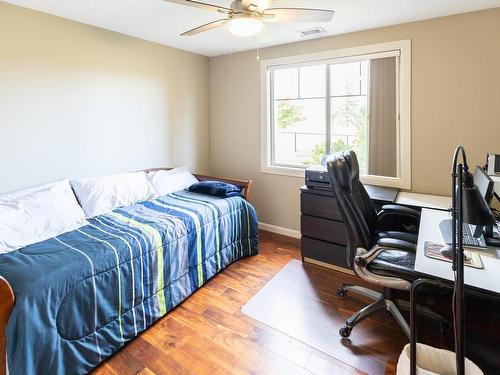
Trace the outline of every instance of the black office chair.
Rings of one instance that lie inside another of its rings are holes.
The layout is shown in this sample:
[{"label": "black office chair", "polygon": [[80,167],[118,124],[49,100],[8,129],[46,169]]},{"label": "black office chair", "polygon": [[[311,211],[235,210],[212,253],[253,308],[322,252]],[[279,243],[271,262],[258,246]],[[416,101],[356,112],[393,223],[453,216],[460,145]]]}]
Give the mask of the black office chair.
[{"label": "black office chair", "polygon": [[[380,223],[390,215],[395,215],[406,218],[410,217],[417,221],[420,215],[418,211],[403,206],[393,205],[383,206],[381,211],[377,212],[363,185],[359,180],[359,167],[356,155],[352,150],[335,154],[327,159],[327,165],[330,182],[336,198],[339,209],[347,229],[347,263],[359,277],[371,283],[384,287],[384,292],[380,293],[364,287],[345,284],[337,291],[337,296],[346,297],[348,292],[354,292],[372,299],[373,303],[365,307],[347,319],[346,324],[339,332],[341,336],[345,338],[349,337],[354,326],[379,310],[385,309],[392,314],[405,333],[409,338],[409,327],[405,319],[399,311],[398,306],[408,308],[408,302],[394,299],[391,289],[409,291],[411,287],[411,282],[418,277],[414,271],[417,234],[398,231],[382,231],[378,230]],[[444,317],[423,306],[419,306],[418,311],[434,319],[438,319],[442,325],[442,329],[446,329],[447,321]]]}]

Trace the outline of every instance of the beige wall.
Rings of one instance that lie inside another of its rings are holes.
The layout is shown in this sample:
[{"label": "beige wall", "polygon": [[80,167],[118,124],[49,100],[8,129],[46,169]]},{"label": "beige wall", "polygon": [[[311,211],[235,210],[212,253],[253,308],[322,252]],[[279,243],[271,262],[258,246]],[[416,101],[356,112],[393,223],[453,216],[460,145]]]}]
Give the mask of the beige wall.
[{"label": "beige wall", "polygon": [[[299,229],[299,188],[304,182],[299,178],[260,173],[260,70],[253,51],[208,59],[208,58],[14,6],[0,2],[0,193],[65,177],[76,177],[120,172],[160,165],[188,165],[195,171],[256,180],[253,201],[263,222],[291,229]],[[486,151],[500,152],[500,8],[490,10],[269,48],[261,51],[261,58],[272,58],[412,38],[412,183],[414,191],[448,195],[450,158],[456,144],[465,144],[471,164],[483,163]]]},{"label": "beige wall", "polygon": [[[455,146],[462,143],[466,148],[470,164],[484,163],[486,151],[500,153],[500,7],[496,9],[354,33],[269,48],[261,50],[261,59],[280,57],[410,38],[412,42],[412,187],[415,192],[449,195],[451,155]],[[299,188],[303,183],[303,179],[260,173],[261,130],[259,64],[253,51],[210,59],[211,131],[211,160],[214,173],[254,179],[256,183],[253,195],[253,200],[262,222],[287,228],[299,229]]]},{"label": "beige wall", "polygon": [[66,177],[86,176],[128,171],[156,166],[187,165],[196,171],[210,172],[208,58],[14,6],[0,2],[0,193]]}]

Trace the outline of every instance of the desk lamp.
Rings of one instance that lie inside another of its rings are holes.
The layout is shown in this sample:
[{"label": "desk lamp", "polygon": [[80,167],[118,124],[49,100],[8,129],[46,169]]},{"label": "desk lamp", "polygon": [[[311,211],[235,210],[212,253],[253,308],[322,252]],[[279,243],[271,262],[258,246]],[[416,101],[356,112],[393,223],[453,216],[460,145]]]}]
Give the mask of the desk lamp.
[{"label": "desk lamp", "polygon": [[[473,177],[470,172],[467,164],[465,151],[462,146],[458,146],[454,152],[452,168],[452,241],[451,250],[453,253],[453,259],[452,268],[454,272],[454,293],[453,302],[454,324],[456,364],[457,375],[464,375],[465,368],[464,339],[464,271],[463,232],[463,223],[482,226],[494,224],[495,220],[487,203],[474,183]],[[463,160],[463,164],[457,162],[460,154]]]}]

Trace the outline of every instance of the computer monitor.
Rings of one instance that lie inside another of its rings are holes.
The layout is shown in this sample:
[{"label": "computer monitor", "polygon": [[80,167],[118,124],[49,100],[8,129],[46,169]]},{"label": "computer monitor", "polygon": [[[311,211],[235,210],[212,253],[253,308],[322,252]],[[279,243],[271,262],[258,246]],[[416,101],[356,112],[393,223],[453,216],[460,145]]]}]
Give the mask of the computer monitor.
[{"label": "computer monitor", "polygon": [[[494,195],[494,183],[488,174],[482,168],[478,166],[475,170],[473,175],[474,183],[478,188],[478,189],[485,199],[488,205],[491,205],[491,202]],[[492,225],[484,227],[484,232],[486,244],[493,246],[498,247],[500,246],[500,239],[494,237],[493,229]],[[476,227],[474,231],[474,237],[479,237],[483,231],[483,227]]]},{"label": "computer monitor", "polygon": [[488,174],[481,167],[477,166],[475,170],[473,175],[474,183],[485,199],[488,205],[490,205],[493,197],[494,191],[494,183]]}]

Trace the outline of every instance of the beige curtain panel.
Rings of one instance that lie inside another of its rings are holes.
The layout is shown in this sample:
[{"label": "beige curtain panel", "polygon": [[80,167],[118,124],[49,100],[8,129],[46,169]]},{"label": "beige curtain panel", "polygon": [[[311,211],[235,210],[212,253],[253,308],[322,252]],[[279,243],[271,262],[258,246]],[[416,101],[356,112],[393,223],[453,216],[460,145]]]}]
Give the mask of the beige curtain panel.
[{"label": "beige curtain panel", "polygon": [[388,58],[374,59],[370,61],[369,123],[368,130],[369,134],[368,161],[368,174],[375,175],[393,177],[397,177],[397,92],[396,69],[396,57],[390,57]]}]

